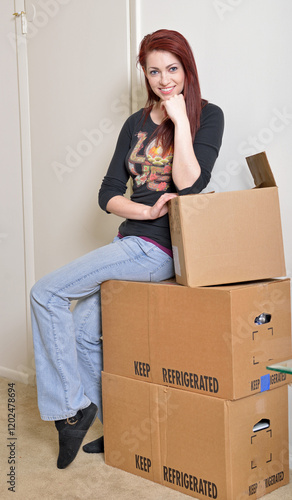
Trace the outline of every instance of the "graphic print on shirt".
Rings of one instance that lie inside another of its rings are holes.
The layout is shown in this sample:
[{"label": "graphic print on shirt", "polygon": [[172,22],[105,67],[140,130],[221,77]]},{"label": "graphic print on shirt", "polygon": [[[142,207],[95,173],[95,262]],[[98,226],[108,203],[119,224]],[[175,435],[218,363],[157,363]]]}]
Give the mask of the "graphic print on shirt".
[{"label": "graphic print on shirt", "polygon": [[171,146],[165,154],[163,154],[162,146],[156,144],[156,139],[154,139],[146,146],[144,155],[138,155],[139,151],[144,147],[144,143],[147,137],[147,132],[139,132],[137,135],[138,139],[137,143],[133,149],[129,159],[129,169],[134,177],[134,181],[137,187],[141,186],[145,184],[148,189],[155,191],[167,191],[170,185],[171,180],[171,176],[173,156],[173,149]]}]

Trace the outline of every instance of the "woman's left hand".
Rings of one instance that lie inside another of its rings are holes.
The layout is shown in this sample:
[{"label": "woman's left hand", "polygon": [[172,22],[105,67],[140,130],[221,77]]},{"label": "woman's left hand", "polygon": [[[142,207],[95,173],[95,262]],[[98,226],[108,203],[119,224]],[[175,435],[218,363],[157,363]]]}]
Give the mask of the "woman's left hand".
[{"label": "woman's left hand", "polygon": [[183,94],[179,94],[162,101],[161,103],[161,107],[165,109],[166,112],[168,117],[172,120],[175,125],[179,123],[181,121],[186,119],[187,117],[186,107],[185,100]]}]

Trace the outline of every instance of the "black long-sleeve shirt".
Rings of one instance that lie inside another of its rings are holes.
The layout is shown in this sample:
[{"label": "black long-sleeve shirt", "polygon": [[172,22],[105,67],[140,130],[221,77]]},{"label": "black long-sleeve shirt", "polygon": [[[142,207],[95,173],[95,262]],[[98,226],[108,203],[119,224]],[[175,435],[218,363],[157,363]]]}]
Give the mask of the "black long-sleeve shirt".
[{"label": "black long-sleeve shirt", "polygon": [[[206,187],[210,180],[212,170],[221,146],[224,124],[224,118],[222,110],[216,105],[209,103],[202,108],[200,127],[196,134],[194,142],[194,151],[201,169],[201,174],[192,186],[179,191],[173,183],[171,175],[173,155],[172,147],[164,155],[161,147],[156,144],[155,133],[157,126],[149,116],[145,122],[142,109],[130,116],[123,125],[117,143],[115,151],[106,175],[103,180],[99,193],[99,205],[105,211],[108,202],[112,197],[125,194],[129,175],[133,180],[133,192],[130,200],[135,202],[153,206],[161,195],[165,192],[175,192],[182,195],[199,193]],[[168,214],[154,220],[139,220],[127,219],[119,226],[119,233],[123,236],[133,235],[147,238],[170,250],[171,244]]]}]

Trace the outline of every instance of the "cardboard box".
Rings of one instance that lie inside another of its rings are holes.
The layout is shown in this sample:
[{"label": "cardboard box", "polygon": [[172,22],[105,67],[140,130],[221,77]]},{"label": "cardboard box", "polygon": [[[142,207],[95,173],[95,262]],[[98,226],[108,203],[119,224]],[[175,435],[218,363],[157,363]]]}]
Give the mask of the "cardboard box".
[{"label": "cardboard box", "polygon": [[[150,283],[111,281],[101,284],[104,368],[106,372],[213,396],[232,400],[267,390],[292,381],[292,376],[266,370],[266,365],[292,358],[291,335],[290,280],[284,279],[242,284],[193,288],[180,286],[174,282]],[[262,313],[270,314],[269,323],[258,325],[254,320]]]},{"label": "cardboard box", "polygon": [[238,400],[232,402],[117,376],[103,373],[104,438],[105,442],[105,460],[107,464],[162,484],[198,499],[241,500],[258,498],[289,482],[288,417],[288,401],[287,386]]},{"label": "cardboard box", "polygon": [[286,276],[280,212],[278,190],[265,153],[261,153],[247,158],[248,165],[253,176],[256,188],[248,190],[218,193],[200,194],[181,196],[170,201],[169,208],[169,214],[176,278],[177,282],[190,287],[240,282]]}]

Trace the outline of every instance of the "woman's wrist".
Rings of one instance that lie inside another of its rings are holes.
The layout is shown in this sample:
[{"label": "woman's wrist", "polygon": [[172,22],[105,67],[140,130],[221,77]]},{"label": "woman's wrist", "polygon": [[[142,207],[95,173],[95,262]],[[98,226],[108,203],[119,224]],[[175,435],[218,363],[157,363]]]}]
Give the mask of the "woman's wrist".
[{"label": "woman's wrist", "polygon": [[191,130],[189,120],[187,116],[188,115],[181,114],[175,117],[174,117],[173,121],[175,128],[175,132],[180,132],[184,134],[186,133],[190,135],[191,138]]},{"label": "woman's wrist", "polygon": [[151,207],[146,205],[143,205],[142,211],[142,215],[143,219],[141,220],[147,220],[151,219]]}]

